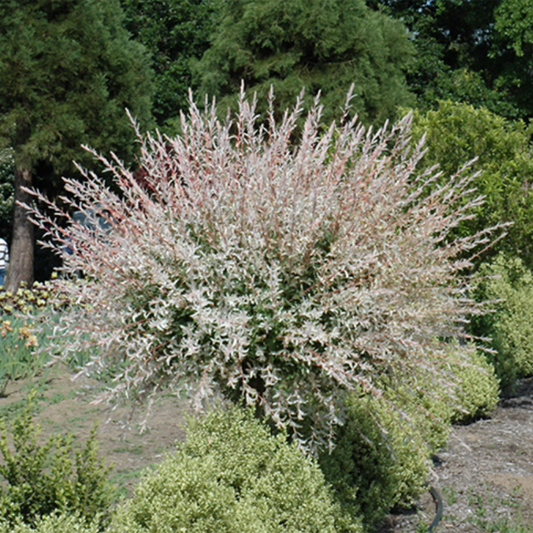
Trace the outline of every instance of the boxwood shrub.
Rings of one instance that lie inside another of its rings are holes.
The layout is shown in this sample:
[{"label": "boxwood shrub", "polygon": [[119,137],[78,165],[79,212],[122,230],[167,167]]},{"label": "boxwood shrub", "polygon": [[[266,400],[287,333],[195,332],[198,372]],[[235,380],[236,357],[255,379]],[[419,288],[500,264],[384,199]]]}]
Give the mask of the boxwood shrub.
[{"label": "boxwood shrub", "polygon": [[474,334],[490,338],[489,347],[494,350],[488,355],[488,359],[493,365],[504,389],[512,385],[516,378],[533,376],[533,305],[533,275],[518,257],[508,257],[502,254],[489,263],[482,265],[477,275],[479,280],[476,291],[476,298],[480,301],[491,301],[492,312],[472,320]]},{"label": "boxwood shrub", "polygon": [[429,451],[416,428],[399,411],[394,409],[384,397],[379,398],[366,394],[350,394],[345,402],[349,420],[337,433],[337,444],[331,454],[322,453],[319,460],[326,479],[334,487],[337,498],[344,511],[362,516],[364,523],[368,528],[374,525],[394,506],[401,503],[408,505],[425,490],[425,483],[429,473],[428,463]]},{"label": "boxwood shrub", "polygon": [[[454,375],[457,381],[456,394],[457,400],[455,405],[448,403],[450,411],[450,421],[455,424],[466,423],[488,416],[494,409],[498,401],[500,392],[499,381],[494,368],[487,360],[483,353],[474,349],[469,349],[467,362],[452,352],[445,368]],[[464,349],[464,347],[457,346],[456,350]]]},{"label": "boxwood shrub", "polygon": [[[34,422],[33,417],[35,390],[29,396],[24,409],[8,423],[3,417],[0,421],[0,521],[14,526],[23,523],[32,526],[40,523],[41,518],[59,513],[67,512],[78,515],[88,521],[98,520],[102,528],[108,520],[111,504],[115,496],[115,487],[108,480],[111,469],[97,453],[96,429],[95,427],[84,446],[77,450],[74,446],[74,437],[58,434],[50,436],[45,440],[41,439],[39,426]],[[47,522],[42,527],[48,527]]]},{"label": "boxwood shrub", "polygon": [[38,519],[34,525],[21,522],[14,524],[7,522],[0,522],[0,533],[100,533],[101,529],[100,530],[96,521],[89,522],[75,514],[50,514],[52,515],[43,516]]},{"label": "boxwood shrub", "polygon": [[345,401],[349,421],[337,431],[337,445],[331,454],[321,453],[320,464],[327,480],[333,487],[343,510],[361,515],[368,528],[375,524],[392,508],[410,506],[426,490],[430,457],[446,444],[451,424],[466,422],[489,414],[498,401],[498,382],[493,369],[474,347],[450,343],[447,357],[441,362],[442,374],[447,376],[456,401],[450,402],[450,392],[441,390],[437,385],[422,387],[403,385],[399,386],[393,376],[380,376],[380,386],[385,392],[380,398],[367,394],[350,394]]},{"label": "boxwood shrub", "polygon": [[317,463],[313,460],[304,456],[295,444],[289,444],[284,435],[272,436],[269,428],[254,418],[250,412],[235,407],[227,410],[218,408],[199,421],[189,421],[187,439],[153,471],[146,474],[136,489],[134,497],[117,509],[110,528],[113,533],[169,532],[206,533],[279,533],[292,532],[327,533],[344,532],[361,533],[362,529],[358,519],[343,515],[330,490]]}]

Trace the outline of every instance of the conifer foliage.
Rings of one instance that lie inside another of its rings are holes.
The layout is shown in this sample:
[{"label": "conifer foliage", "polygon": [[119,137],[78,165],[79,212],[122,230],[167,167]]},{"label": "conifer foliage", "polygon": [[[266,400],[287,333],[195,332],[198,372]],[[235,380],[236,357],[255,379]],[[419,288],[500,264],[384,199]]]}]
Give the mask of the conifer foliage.
[{"label": "conifer foliage", "polygon": [[[465,281],[458,275],[470,263],[464,257],[485,237],[481,234],[451,241],[449,234],[481,201],[476,198],[460,205],[455,199],[469,193],[469,178],[458,174],[440,188],[432,187],[435,177],[432,171],[417,171],[417,163],[423,154],[421,144],[414,151],[410,142],[410,117],[377,131],[367,130],[345,112],[343,121],[324,129],[318,97],[311,111],[303,118],[301,100],[276,123],[271,95],[269,116],[257,117],[256,104],[241,93],[238,114],[231,120],[219,121],[215,104],[201,111],[192,103],[189,114],[181,118],[181,135],[171,139],[149,136],[142,138],[142,163],[145,173],[142,182],[117,159],[99,158],[112,174],[119,192],[105,187],[101,179],[88,172],[84,181],[65,180],[67,202],[86,215],[83,224],[49,202],[58,219],[33,211],[34,220],[49,232],[54,248],[63,255],[66,273],[84,272],[83,282],[56,280],[57,288],[81,304],[62,316],[64,327],[78,332],[80,345],[89,339],[98,348],[89,367],[116,372],[115,392],[141,396],[165,387],[188,388],[197,405],[218,392],[235,401],[244,400],[311,449],[330,442],[335,425],[342,422],[344,392],[360,388],[380,394],[375,377],[387,372],[396,377],[424,375],[440,379],[435,363],[444,357],[433,339],[458,334],[462,317],[475,311],[475,304],[464,296]],[[58,222],[66,217],[68,226]]]},{"label": "conifer foliage", "polygon": [[118,0],[0,0],[0,145],[7,145],[12,151],[14,170],[14,192],[13,235],[11,241],[11,259],[6,280],[6,288],[14,293],[23,281],[30,285],[33,280],[33,228],[18,204],[29,201],[21,187],[37,186],[57,195],[61,182],[58,176],[75,174],[72,159],[81,160],[85,154],[79,146],[87,142],[97,149],[115,150],[125,157],[131,156],[133,141],[125,109],[129,109],[145,127],[150,122],[151,90],[150,69],[146,52],[142,46],[132,41],[122,26],[122,14]]},{"label": "conifer foliage", "polygon": [[309,96],[308,105],[312,104],[312,95],[321,90],[327,121],[337,118],[351,83],[355,85],[353,107],[364,122],[381,123],[397,114],[397,107],[410,105],[413,101],[405,80],[405,74],[412,62],[414,49],[404,24],[380,12],[371,10],[363,0],[231,0],[220,4],[215,10],[216,20],[210,35],[210,46],[195,66],[199,90],[222,99],[236,108],[241,80],[252,90],[263,96],[261,101],[266,101],[270,87],[274,85],[277,100],[282,109],[291,105],[304,86]]}]

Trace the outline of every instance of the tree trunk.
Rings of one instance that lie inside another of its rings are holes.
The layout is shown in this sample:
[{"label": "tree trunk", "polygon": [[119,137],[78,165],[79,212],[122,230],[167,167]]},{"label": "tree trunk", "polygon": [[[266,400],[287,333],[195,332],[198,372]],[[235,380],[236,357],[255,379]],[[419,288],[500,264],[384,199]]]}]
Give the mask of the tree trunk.
[{"label": "tree trunk", "polygon": [[22,190],[23,187],[31,187],[32,183],[32,175],[30,170],[24,169],[16,168],[15,173],[15,198],[12,239],[10,252],[10,259],[6,275],[5,284],[5,290],[9,292],[16,292],[22,282],[26,282],[28,288],[33,283],[34,255],[34,226],[29,220],[27,210],[18,203],[25,203],[29,204],[32,200],[29,194]]}]

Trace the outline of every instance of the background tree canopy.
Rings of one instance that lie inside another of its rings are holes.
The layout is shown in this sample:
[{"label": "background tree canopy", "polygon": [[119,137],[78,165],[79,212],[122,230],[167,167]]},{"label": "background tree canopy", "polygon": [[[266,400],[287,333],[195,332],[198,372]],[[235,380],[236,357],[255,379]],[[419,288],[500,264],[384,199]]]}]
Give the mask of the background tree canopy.
[{"label": "background tree canopy", "polygon": [[[132,158],[134,132],[124,110],[128,107],[144,126],[150,124],[151,86],[148,58],[142,45],[131,41],[129,34],[122,26],[122,14],[118,0],[39,0],[30,2],[22,0],[0,0],[0,139],[13,150],[15,174],[15,201],[27,201],[21,187],[35,185],[53,195],[57,194],[60,175],[74,173],[73,159],[83,163],[89,160],[80,145],[87,144],[98,150],[115,151],[122,158]],[[33,231],[23,208],[15,205],[11,260],[5,287],[15,289],[21,281],[31,282],[33,278]]]},{"label": "background tree canopy", "polygon": [[533,7],[530,0],[367,0],[371,7],[403,21],[409,29],[417,52],[417,59],[408,77],[409,86],[418,96],[418,106],[426,109],[434,107],[438,99],[448,99],[485,107],[494,112],[511,119],[533,117],[533,100],[529,90],[532,75]]},{"label": "background tree canopy", "polygon": [[0,238],[4,238],[8,242],[11,236],[11,222],[13,210],[14,194],[13,186],[14,178],[13,157],[10,150],[1,150],[0,153]]},{"label": "background tree canopy", "polygon": [[[444,180],[469,158],[479,157],[475,166],[485,176],[477,183],[489,203],[474,225],[514,220],[507,247],[516,246],[516,252],[530,265],[529,194],[525,194],[529,164],[529,131],[521,121],[533,117],[533,97],[530,90],[533,67],[533,5],[527,0],[241,0],[38,0],[0,0],[0,77],[0,144],[8,150],[0,163],[0,234],[9,235],[16,187],[15,172],[51,196],[56,196],[61,189],[59,176],[76,173],[72,159],[89,166],[93,161],[79,148],[82,143],[131,161],[135,147],[132,130],[123,109],[128,107],[146,129],[152,126],[151,115],[163,133],[177,133],[179,113],[188,107],[188,88],[192,88],[198,102],[207,94],[218,97],[221,113],[229,106],[235,107],[241,81],[264,102],[271,85],[275,90],[277,110],[292,106],[302,87],[306,87],[306,106],[320,89],[326,123],[336,117],[351,84],[355,84],[353,107],[365,124],[378,124],[397,117],[398,109],[416,106],[419,129],[429,128],[430,149],[425,161],[441,164]],[[467,103],[473,107],[454,106],[451,102]]]},{"label": "background tree canopy", "polygon": [[[421,164],[429,166],[437,164],[442,172],[442,182],[446,182],[467,162],[477,158],[471,168],[472,172],[479,172],[474,183],[479,193],[485,196],[485,203],[477,209],[475,218],[462,223],[458,230],[463,235],[472,235],[476,232],[502,222],[513,222],[512,226],[507,228],[508,236],[489,250],[489,256],[502,251],[521,257],[529,266],[533,268],[533,195],[531,187],[533,167],[531,138],[533,131],[521,121],[509,121],[483,108],[477,109],[471,105],[441,101],[437,110],[431,110],[424,114],[415,111],[414,128],[415,139],[425,134],[428,150]],[[487,254],[482,258],[487,259]]]},{"label": "background tree canopy", "polygon": [[173,123],[179,115],[179,111],[188,108],[188,91],[190,87],[195,89],[191,71],[191,60],[200,58],[208,47],[209,43],[208,39],[213,27],[215,7],[215,0],[120,0],[125,14],[124,24],[134,38],[145,46],[151,57],[154,79],[155,92],[152,111],[159,127],[165,130],[173,130]]},{"label": "background tree canopy", "polygon": [[404,72],[414,53],[414,49],[401,22],[369,9],[363,0],[231,0],[221,4],[210,47],[196,66],[200,92],[223,97],[221,108],[234,103],[243,79],[249,92],[256,92],[263,101],[272,85],[275,91],[277,106],[282,109],[292,105],[303,86],[310,101],[320,89],[323,96],[322,102],[326,109],[325,122],[333,117],[344,102],[350,85],[355,84],[354,108],[365,122],[382,121],[395,116],[398,105],[409,105],[412,101],[405,80]]}]

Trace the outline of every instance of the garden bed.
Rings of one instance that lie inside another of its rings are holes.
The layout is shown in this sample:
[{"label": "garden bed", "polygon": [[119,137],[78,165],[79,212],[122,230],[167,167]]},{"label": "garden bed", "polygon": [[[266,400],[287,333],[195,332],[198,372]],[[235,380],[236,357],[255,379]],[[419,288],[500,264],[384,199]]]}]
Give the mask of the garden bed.
[{"label": "garden bed", "polygon": [[[504,531],[508,533],[523,533],[533,530],[533,380],[522,380],[514,395],[502,400],[491,418],[454,428],[447,447],[435,458],[432,485],[438,488],[444,498],[444,516],[437,528],[437,532],[471,533]],[[141,427],[146,415],[146,407],[120,406],[113,410],[106,404],[91,404],[103,385],[87,378],[72,381],[68,372],[64,369],[60,372],[54,371],[39,381],[20,380],[9,384],[6,397],[0,399],[0,415],[9,418],[22,406],[32,384],[38,383],[39,389],[36,404],[37,413],[36,418],[42,429],[42,437],[55,433],[73,433],[82,444],[89,435],[94,423],[98,423],[98,434],[100,453],[110,463],[114,464],[113,477],[123,495],[130,494],[143,469],[162,460],[165,453],[172,450],[176,441],[184,438],[183,424],[188,402],[171,395],[162,396],[152,406],[145,431],[141,434]],[[388,515],[378,533],[418,533],[424,530],[420,523],[430,524],[434,517],[436,506],[428,492],[421,499],[416,510]]]},{"label": "garden bed", "polygon": [[[514,393],[501,401],[491,418],[463,426],[454,427],[447,446],[435,459],[432,483],[442,493],[444,501],[444,516],[436,531],[441,532],[468,533],[489,532],[522,533],[533,531],[533,379],[520,381]],[[435,506],[429,495],[424,496],[418,512],[390,515],[379,533],[408,533],[416,531],[421,519],[428,524],[434,519]]]}]

